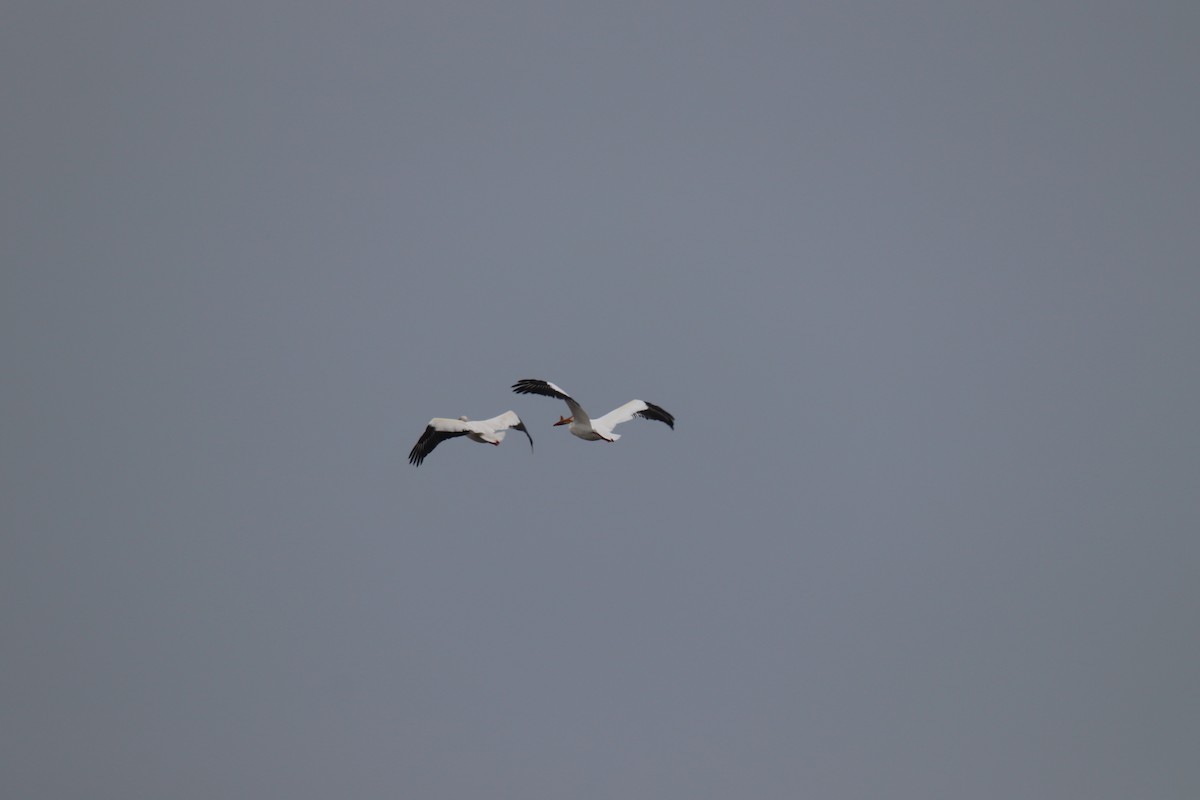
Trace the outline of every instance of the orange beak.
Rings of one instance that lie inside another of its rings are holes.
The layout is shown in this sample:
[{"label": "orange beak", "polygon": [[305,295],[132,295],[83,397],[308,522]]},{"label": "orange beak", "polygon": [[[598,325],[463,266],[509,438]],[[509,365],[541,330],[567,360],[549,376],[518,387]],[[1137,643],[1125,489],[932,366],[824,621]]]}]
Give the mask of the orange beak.
[{"label": "orange beak", "polygon": [[573,422],[573,417],[560,417],[559,421],[553,424],[553,426],[559,426]]}]

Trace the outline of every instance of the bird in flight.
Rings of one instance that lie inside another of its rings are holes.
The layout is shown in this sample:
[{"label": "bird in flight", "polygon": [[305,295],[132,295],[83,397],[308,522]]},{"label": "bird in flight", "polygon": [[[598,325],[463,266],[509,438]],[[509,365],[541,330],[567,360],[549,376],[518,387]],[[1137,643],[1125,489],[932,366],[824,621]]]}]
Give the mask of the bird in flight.
[{"label": "bird in flight", "polygon": [[673,429],[675,418],[660,406],[637,399],[628,402],[600,417],[592,419],[573,397],[551,382],[537,379],[521,379],[511,387],[516,394],[534,394],[565,400],[572,416],[561,417],[555,426],[568,425],[571,433],[577,437],[589,441],[603,441],[614,442],[621,437],[612,430],[616,425],[626,422],[636,417],[663,422]]},{"label": "bird in flight", "polygon": [[430,420],[421,436],[409,454],[409,463],[419,467],[424,460],[443,440],[463,436],[468,437],[471,441],[498,446],[504,438],[509,429],[519,430],[527,436],[533,449],[532,437],[516,413],[510,410],[488,420],[471,420],[464,415],[457,419],[441,418],[434,418]]}]

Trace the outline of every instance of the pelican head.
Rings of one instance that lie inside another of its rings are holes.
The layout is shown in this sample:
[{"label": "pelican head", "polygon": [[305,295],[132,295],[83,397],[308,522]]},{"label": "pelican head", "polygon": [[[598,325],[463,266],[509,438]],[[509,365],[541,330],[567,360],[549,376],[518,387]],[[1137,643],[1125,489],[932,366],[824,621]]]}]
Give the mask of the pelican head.
[{"label": "pelican head", "polygon": [[552,426],[559,426],[572,423],[573,421],[573,417],[563,417],[561,415],[559,421],[555,422]]}]

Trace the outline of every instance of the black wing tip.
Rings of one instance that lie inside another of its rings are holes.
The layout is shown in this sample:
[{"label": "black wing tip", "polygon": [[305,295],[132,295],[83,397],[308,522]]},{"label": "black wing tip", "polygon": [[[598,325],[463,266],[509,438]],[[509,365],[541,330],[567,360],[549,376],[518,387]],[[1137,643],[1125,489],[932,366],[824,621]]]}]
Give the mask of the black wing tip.
[{"label": "black wing tip", "polygon": [[662,422],[666,424],[673,430],[675,421],[674,416],[661,407],[649,402],[643,401],[646,402],[647,409],[639,414],[648,419]]},{"label": "black wing tip", "polygon": [[529,394],[536,393],[538,389],[548,388],[545,381],[537,379],[520,379],[511,386],[512,391],[519,394]]},{"label": "black wing tip", "polygon": [[411,450],[409,454],[409,463],[415,466],[420,466],[423,460],[433,448],[428,446],[429,442],[434,430],[431,425],[427,425],[421,436]]},{"label": "black wing tip", "polygon": [[521,379],[512,385],[511,390],[518,394],[530,394],[550,397],[560,399],[566,399],[566,395],[555,389],[547,381],[539,379]]},{"label": "black wing tip", "polygon": [[458,436],[465,435],[465,432],[459,433],[443,433],[438,431],[431,425],[427,425],[418,441],[413,447],[409,455],[409,462],[415,466],[420,466],[424,459],[444,440]]},{"label": "black wing tip", "polygon": [[532,437],[524,423],[523,423],[518,416],[518,421],[516,425],[513,426],[513,429],[523,432],[529,440],[532,452],[534,446]]},{"label": "black wing tip", "polygon": [[425,437],[424,436],[411,450],[409,456],[409,463],[415,466],[419,467],[427,456],[429,455],[436,446],[438,442],[434,442],[431,446]]}]

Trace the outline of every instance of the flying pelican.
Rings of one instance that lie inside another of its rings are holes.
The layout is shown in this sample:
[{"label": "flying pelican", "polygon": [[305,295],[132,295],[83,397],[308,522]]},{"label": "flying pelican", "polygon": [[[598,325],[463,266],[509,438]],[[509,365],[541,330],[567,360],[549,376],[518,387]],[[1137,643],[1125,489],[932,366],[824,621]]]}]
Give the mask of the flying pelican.
[{"label": "flying pelican", "polygon": [[462,415],[458,419],[434,418],[430,420],[421,436],[409,454],[409,462],[416,466],[420,466],[424,459],[444,440],[465,435],[472,441],[498,446],[504,438],[508,429],[515,429],[525,433],[529,439],[532,451],[533,445],[532,438],[525,426],[515,412],[509,411],[488,420],[472,420]]},{"label": "flying pelican", "polygon": [[634,399],[600,417],[591,419],[583,408],[567,393],[551,382],[535,379],[521,379],[511,387],[514,392],[520,394],[534,394],[557,398],[565,401],[572,415],[568,417],[561,417],[553,426],[569,424],[569,431],[577,437],[585,440],[614,442],[621,437],[612,431],[615,426],[637,417],[663,422],[673,429],[674,417],[660,406]]}]

